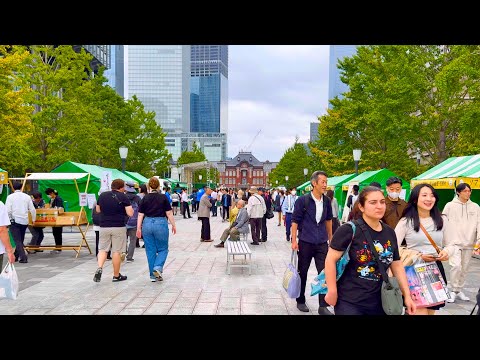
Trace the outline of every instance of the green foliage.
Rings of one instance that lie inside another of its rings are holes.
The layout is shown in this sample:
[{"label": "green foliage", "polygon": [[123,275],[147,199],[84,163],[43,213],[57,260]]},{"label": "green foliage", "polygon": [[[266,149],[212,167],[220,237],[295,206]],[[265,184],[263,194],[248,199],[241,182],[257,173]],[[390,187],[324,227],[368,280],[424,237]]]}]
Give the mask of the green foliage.
[{"label": "green foliage", "polygon": [[[278,179],[278,185],[282,185],[290,187],[295,187],[305,183],[304,168],[309,170],[307,177],[307,181],[313,171],[312,164],[312,160],[308,155],[304,145],[298,142],[298,137],[297,137],[293,146],[287,149],[276,167],[274,168],[269,176],[269,181],[274,185]],[[285,179],[285,176],[289,176],[288,183]]]},{"label": "green foliage", "polygon": [[121,169],[121,160],[117,149],[123,145],[128,146],[127,170],[138,172],[146,176],[163,173],[168,167],[168,161],[171,157],[165,146],[165,134],[162,129],[156,122],[154,113],[146,111],[142,103],[135,97],[126,101],[111,88],[105,84],[107,80],[103,75],[103,68],[94,77],[90,65],[93,56],[83,50],[78,53],[69,45],[54,46],[46,45],[26,46],[0,46],[0,117],[3,127],[0,133],[0,142],[4,148],[0,153],[0,162],[3,167],[18,175],[22,175],[27,171],[43,171],[48,172],[65,161],[72,161]]},{"label": "green foliage", "polygon": [[[387,168],[408,179],[454,155],[468,155],[480,152],[479,130],[477,117],[480,113],[479,102],[480,59],[478,46],[383,46],[358,46],[357,54],[349,58],[345,58],[337,64],[342,73],[342,81],[349,86],[349,91],[344,94],[342,99],[331,99],[332,109],[325,115],[319,118],[319,140],[310,146],[315,162],[321,162],[328,174],[335,175],[350,172],[354,169],[352,150],[358,148],[363,150],[359,171]],[[427,155],[427,164],[417,167],[416,160],[417,147],[422,155]]]},{"label": "green foliage", "polygon": [[178,165],[182,165],[185,164],[198,162],[202,161],[206,161],[207,159],[205,155],[197,145],[194,141],[192,148],[192,151],[183,151],[177,161]]}]

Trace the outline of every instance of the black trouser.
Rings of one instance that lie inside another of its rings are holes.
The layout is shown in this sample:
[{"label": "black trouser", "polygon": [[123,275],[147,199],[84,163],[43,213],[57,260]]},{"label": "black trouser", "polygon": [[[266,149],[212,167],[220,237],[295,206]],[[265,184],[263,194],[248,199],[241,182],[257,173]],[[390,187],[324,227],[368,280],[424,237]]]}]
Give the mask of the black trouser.
[{"label": "black trouser", "polygon": [[184,218],[186,218],[185,213],[186,211],[188,214],[188,218],[190,218],[191,217],[188,202],[182,202],[182,214]]},{"label": "black trouser", "polygon": [[262,225],[262,218],[250,218],[249,221],[251,229],[252,238],[253,242],[258,243],[259,243],[260,238],[260,234]]},{"label": "black trouser", "polygon": [[202,222],[201,235],[201,239],[204,240],[209,240],[211,239],[210,230],[210,226],[209,217],[200,217],[200,218]]},{"label": "black trouser", "polygon": [[17,224],[19,223],[13,223],[10,228],[10,231],[12,235],[15,242],[16,247],[15,250],[15,257],[19,259],[20,260],[27,260],[27,257],[24,248],[24,240],[27,227],[27,225]]},{"label": "black trouser", "polygon": [[221,205],[223,206],[223,210],[222,219],[227,220],[229,220],[230,213],[229,212],[230,207],[229,206]]},{"label": "black trouser", "polygon": [[267,240],[267,218],[265,214],[262,219],[261,228],[261,239],[265,241]]},{"label": "black trouser", "polygon": [[58,249],[55,250],[62,250],[58,247],[61,247],[62,245],[62,239],[63,227],[52,227],[52,232],[54,237],[55,243],[55,244]]},{"label": "black trouser", "polygon": [[217,208],[216,201],[212,203],[211,212],[212,210],[212,216],[217,216]]},{"label": "black trouser", "polygon": [[44,233],[43,231],[44,227],[40,227],[28,226],[28,230],[29,228],[31,235],[32,233],[32,238],[30,242],[31,245],[35,245],[40,246],[44,238]]},{"label": "black trouser", "polygon": [[[314,244],[299,240],[298,263],[298,269],[301,280],[301,287],[300,296],[296,299],[297,303],[303,304],[306,302],[305,297],[305,291],[307,279],[307,275],[311,262],[312,258],[314,259],[316,268],[319,274],[324,268],[325,264],[325,259],[327,254],[328,248],[328,244],[327,242],[320,244]],[[324,307],[328,306],[324,299],[326,295],[319,294],[319,303],[320,307]]]}]

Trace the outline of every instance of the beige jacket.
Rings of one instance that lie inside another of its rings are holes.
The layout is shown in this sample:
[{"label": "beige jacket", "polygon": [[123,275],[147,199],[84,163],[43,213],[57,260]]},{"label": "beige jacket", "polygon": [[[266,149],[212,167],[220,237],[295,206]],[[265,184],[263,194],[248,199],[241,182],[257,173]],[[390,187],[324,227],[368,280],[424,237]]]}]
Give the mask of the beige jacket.
[{"label": "beige jacket", "polygon": [[266,212],[266,205],[264,200],[263,197],[257,194],[253,194],[255,195],[250,196],[248,200],[247,207],[247,212],[250,218],[263,218],[263,217]]},{"label": "beige jacket", "polygon": [[470,200],[463,204],[456,196],[452,201],[446,204],[443,212],[447,217],[452,226],[454,227],[456,235],[454,241],[455,245],[461,248],[468,249],[472,249],[476,241],[480,239],[480,206]]},{"label": "beige jacket", "polygon": [[212,203],[211,203],[207,194],[205,193],[204,193],[201,198],[199,205],[199,207],[197,213],[197,217],[210,217],[210,208],[212,207]]}]

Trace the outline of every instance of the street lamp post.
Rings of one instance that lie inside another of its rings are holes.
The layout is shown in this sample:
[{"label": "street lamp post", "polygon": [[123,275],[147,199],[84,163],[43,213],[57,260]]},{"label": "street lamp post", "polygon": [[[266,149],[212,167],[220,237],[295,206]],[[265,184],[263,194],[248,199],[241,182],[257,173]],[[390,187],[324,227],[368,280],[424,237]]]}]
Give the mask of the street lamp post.
[{"label": "street lamp post", "polygon": [[358,172],[358,164],[361,158],[362,150],[360,149],[353,149],[353,157],[355,164],[355,173],[357,176]]},{"label": "street lamp post", "polygon": [[199,182],[201,182],[202,178],[202,176],[200,173],[198,177],[199,178]]},{"label": "street lamp post", "polygon": [[287,176],[285,176],[286,184],[286,188],[288,191],[288,178],[289,180],[288,174]]},{"label": "street lamp post", "polygon": [[304,174],[305,182],[307,181],[306,178],[307,178],[308,170],[309,169],[305,168],[303,170]]},{"label": "street lamp post", "polygon": [[125,172],[126,170],[126,160],[128,153],[128,148],[124,146],[122,146],[119,148],[119,152],[122,162],[122,171]]}]

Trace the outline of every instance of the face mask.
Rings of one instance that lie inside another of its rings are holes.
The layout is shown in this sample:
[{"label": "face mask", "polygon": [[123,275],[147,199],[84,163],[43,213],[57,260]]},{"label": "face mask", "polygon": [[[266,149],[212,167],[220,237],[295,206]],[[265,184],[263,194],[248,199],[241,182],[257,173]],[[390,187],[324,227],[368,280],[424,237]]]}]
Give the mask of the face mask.
[{"label": "face mask", "polygon": [[296,195],[296,191],[291,191],[292,196],[293,195]]},{"label": "face mask", "polygon": [[388,192],[388,196],[393,199],[395,199],[399,198],[399,196],[400,194],[396,192]]}]

